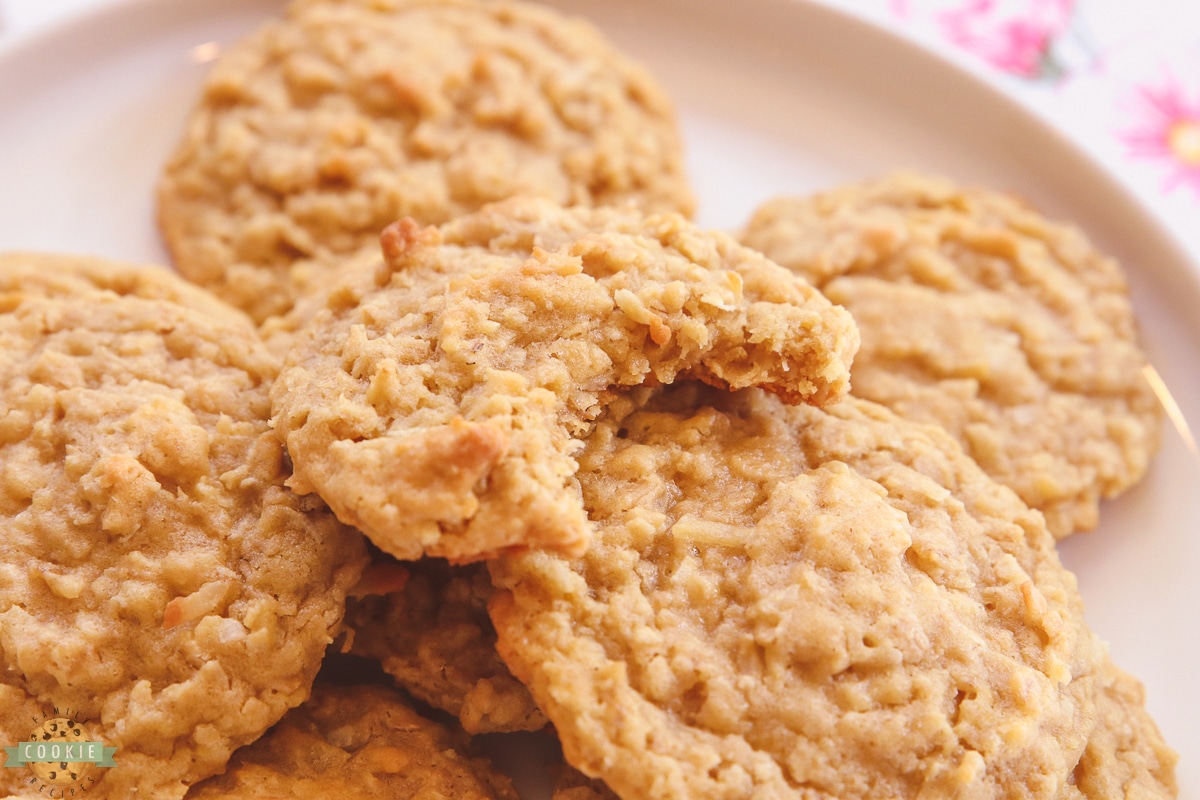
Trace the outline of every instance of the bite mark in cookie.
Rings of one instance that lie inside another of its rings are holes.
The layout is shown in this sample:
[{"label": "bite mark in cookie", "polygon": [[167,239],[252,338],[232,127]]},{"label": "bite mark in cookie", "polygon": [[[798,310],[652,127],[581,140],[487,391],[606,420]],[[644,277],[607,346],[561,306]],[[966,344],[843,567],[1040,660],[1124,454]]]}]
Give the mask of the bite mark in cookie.
[{"label": "bite mark in cookie", "polygon": [[858,336],[848,316],[795,276],[719,233],[701,231],[676,215],[645,217],[631,210],[562,208],[546,201],[516,198],[434,229],[401,222],[385,235],[386,262],[374,270],[367,264],[330,291],[327,302],[295,336],[284,370],[272,390],[276,427],[295,463],[297,489],[319,493],[344,522],[358,526],[382,549],[403,560],[431,554],[459,562],[479,560],[510,548],[549,547],[576,554],[586,546],[589,528],[573,475],[579,441],[610,398],[632,386],[666,384],[685,374],[725,387],[764,386],[792,401],[831,403],[843,394]]}]

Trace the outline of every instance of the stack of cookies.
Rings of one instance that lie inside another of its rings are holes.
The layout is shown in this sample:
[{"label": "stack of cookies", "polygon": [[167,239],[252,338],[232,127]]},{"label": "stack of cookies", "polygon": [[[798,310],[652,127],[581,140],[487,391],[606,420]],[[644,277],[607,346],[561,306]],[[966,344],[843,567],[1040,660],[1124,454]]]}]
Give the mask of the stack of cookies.
[{"label": "stack of cookies", "polygon": [[[1096,525],[1100,503],[1142,478],[1158,446],[1160,416],[1120,269],[1078,233],[1005,196],[914,173],[765,204],[736,236],[697,228],[671,103],[651,77],[584,22],[535,5],[493,0],[294,0],[286,14],[235,46],[217,62],[159,187],[160,224],[178,273],[79,257],[13,253],[0,259],[0,505],[6,531],[0,588],[0,732],[15,743],[47,707],[70,707],[118,757],[86,787],[93,798],[383,797],[516,798],[512,782],[480,753],[476,734],[539,732],[561,746],[557,798],[1174,798],[1174,758],[1144,708],[1140,683],[1116,667],[1085,622],[1075,580],[1058,559],[1055,540]],[[0,788],[15,796],[39,793],[23,774],[5,769]]]}]

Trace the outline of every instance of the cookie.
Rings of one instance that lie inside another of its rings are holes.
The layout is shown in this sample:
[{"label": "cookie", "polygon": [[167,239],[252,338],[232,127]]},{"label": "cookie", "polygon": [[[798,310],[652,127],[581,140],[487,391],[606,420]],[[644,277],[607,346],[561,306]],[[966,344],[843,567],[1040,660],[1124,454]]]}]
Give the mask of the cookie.
[{"label": "cookie", "polygon": [[555,783],[551,800],[618,800],[617,796],[602,782],[594,779],[590,779],[568,765],[564,764]]},{"label": "cookie", "polygon": [[402,560],[434,555],[456,562],[476,561],[512,547],[550,547],[577,554],[586,544],[589,528],[575,483],[573,453],[609,396],[629,385],[670,382],[684,372],[721,386],[764,385],[794,401],[831,402],[844,393],[857,335],[849,316],[797,277],[719,233],[701,231],[675,214],[651,217],[620,209],[561,208],[540,199],[518,199],[493,205],[438,228],[420,228],[409,220],[384,232],[385,265],[357,272],[330,292],[324,306],[297,335],[272,394],[276,428],[294,461],[296,490],[318,493],[345,523],[358,527],[383,550]]},{"label": "cookie", "polygon": [[741,235],[742,241],[801,274],[854,314],[864,341],[852,375],[855,395],[886,404],[903,416],[944,426],[991,477],[1014,489],[1027,504],[1042,511],[1057,538],[1096,526],[1100,497],[1113,497],[1143,477],[1160,442],[1161,408],[1144,373],[1148,363],[1138,344],[1135,321],[1122,272],[1114,261],[1098,252],[1079,230],[1051,222],[1013,198],[920,175],[901,174],[803,199],[780,198],[761,206]]},{"label": "cookie", "polygon": [[244,324],[245,315],[203,289],[180,279],[178,275],[163,267],[152,265],[135,265],[94,256],[35,252],[0,253],[0,313],[12,310],[29,297],[72,299],[91,291],[105,291],[118,295],[168,301],[201,311],[216,318],[239,318],[238,324]]},{"label": "cookie", "polygon": [[[339,524],[316,498],[298,498],[283,485],[289,474],[283,450],[269,427],[267,386],[279,370],[246,318],[231,311],[220,317],[164,299],[197,291],[163,269],[149,280],[180,284],[147,289],[139,269],[120,277],[109,261],[105,280],[81,266],[74,293],[64,272],[54,289],[30,290],[0,312],[0,516],[5,534],[0,544],[0,738],[16,743],[30,734],[32,720],[61,709],[85,724],[95,739],[116,750],[116,766],[92,770],[89,798],[180,798],[191,783],[222,770],[233,750],[258,737],[305,696],[343,612],[345,592],[356,581],[366,558],[361,536]],[[23,792],[30,773],[17,768],[0,770],[0,792]],[[144,286],[125,295],[95,286]]]},{"label": "cookie", "polygon": [[299,295],[321,283],[342,257],[363,248],[375,249],[381,229],[404,216],[434,225],[516,194],[538,195],[565,204],[638,204],[648,210],[690,213],[693,205],[673,110],[665,94],[645,70],[618,52],[590,24],[532,4],[475,0],[326,0],[291,5],[284,20],[274,21],[226,52],[214,67],[177,150],[166,167],[159,191],[159,222],[178,270],[260,320],[286,312]]},{"label": "cookie", "polygon": [[1041,516],[983,473],[942,430],[903,421],[882,407],[852,397],[824,410],[785,404],[758,389],[729,393],[683,382],[659,389],[640,388],[612,404],[584,445],[578,477],[596,533],[586,555],[573,561],[545,551],[506,556],[490,564],[496,591],[490,603],[500,653],[554,724],[568,762],[625,798],[700,798],[1055,797],[1064,787],[1096,722],[1095,685],[1104,650],[1084,625],[1074,577],[1061,566]]},{"label": "cookie", "polygon": [[[495,650],[495,633],[485,606],[491,591],[490,578],[483,564],[454,567],[441,560],[425,559],[404,566],[402,586],[392,591],[355,598],[348,605],[346,624],[353,632],[351,653],[378,661],[396,683],[422,702],[456,715],[467,734],[540,730],[547,722],[527,691],[511,674]],[[378,566],[395,569],[396,562]]]},{"label": "cookie", "polygon": [[472,755],[465,735],[420,716],[394,691],[378,686],[335,686],[316,684],[311,700],[290,712],[266,736],[236,753],[226,773],[197,785],[187,794],[188,800],[264,797],[314,798],[366,796],[383,800],[432,797],[463,798],[467,800],[518,800],[509,780],[484,758]]},{"label": "cookie", "polygon": [[1144,690],[1137,680],[1109,663],[1101,673],[1103,687],[1097,696],[1099,718],[1082,758],[1071,776],[1071,782],[1061,796],[1062,800],[1077,798],[1100,800],[1108,798],[1138,798],[1142,800],[1155,800],[1177,797],[1178,789],[1174,772],[1177,756],[1165,743],[1154,722],[1144,708]]},{"label": "cookie", "polygon": [[331,686],[317,683],[310,701],[288,713],[265,737],[237,752],[226,773],[192,787],[187,800],[226,800],[285,797],[300,800],[323,800],[334,797],[369,797],[375,800],[417,800],[421,798],[460,798],[464,800],[519,800],[509,780],[484,758],[471,756],[466,736],[418,715],[396,692],[379,686]]}]

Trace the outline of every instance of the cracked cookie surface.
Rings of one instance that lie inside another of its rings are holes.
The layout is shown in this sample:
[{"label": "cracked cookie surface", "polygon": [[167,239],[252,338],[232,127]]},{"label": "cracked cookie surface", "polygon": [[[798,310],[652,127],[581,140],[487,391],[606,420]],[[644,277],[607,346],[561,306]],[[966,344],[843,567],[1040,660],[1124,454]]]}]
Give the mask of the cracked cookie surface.
[{"label": "cracked cookie surface", "polygon": [[690,213],[693,205],[671,103],[646,71],[618,52],[589,23],[534,4],[469,0],[325,0],[291,5],[286,15],[231,48],[215,65],[178,148],[166,168],[159,190],[159,222],[179,271],[249,313],[257,322],[286,311],[301,294],[320,286],[342,257],[364,248],[375,249],[381,229],[404,216],[434,225],[516,194],[543,196],[565,205],[637,204],[648,210]]},{"label": "cracked cookie surface", "polygon": [[1148,363],[1137,342],[1135,319],[1119,265],[1096,250],[1079,230],[1052,222],[1007,195],[965,188],[932,177],[904,173],[806,198],[781,198],[762,205],[739,238],[810,280],[834,301],[852,311],[864,339],[853,373],[854,395],[886,404],[903,416],[944,426],[991,476],[1015,490],[1027,504],[1043,512],[1052,533],[1059,538],[1096,526],[1099,498],[1115,496],[1142,478],[1159,446],[1162,410],[1144,373]]},{"label": "cracked cookie surface", "polygon": [[858,334],[848,316],[805,282],[720,233],[702,231],[676,215],[650,216],[617,209],[560,208],[544,200],[520,199],[500,203],[437,228],[421,228],[409,221],[390,227],[383,238],[386,261],[381,268],[360,270],[335,287],[312,319],[295,334],[280,378],[272,388],[274,422],[295,464],[295,488],[319,493],[344,522],[362,529],[381,549],[403,560],[431,554],[458,562],[480,560],[512,547],[550,547],[577,554],[586,545],[589,529],[573,474],[578,442],[608,399],[631,385],[669,383],[684,373],[724,387],[765,386],[795,402],[831,403],[843,394]]}]

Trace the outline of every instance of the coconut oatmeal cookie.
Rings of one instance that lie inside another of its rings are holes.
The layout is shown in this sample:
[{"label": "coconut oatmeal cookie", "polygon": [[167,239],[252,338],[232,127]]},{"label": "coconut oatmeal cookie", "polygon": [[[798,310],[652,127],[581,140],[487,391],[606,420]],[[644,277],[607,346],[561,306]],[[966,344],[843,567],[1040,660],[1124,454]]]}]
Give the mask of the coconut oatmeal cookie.
[{"label": "coconut oatmeal cookie", "polygon": [[291,5],[284,20],[272,22],[225,53],[215,66],[179,146],[166,169],[159,192],[160,225],[179,271],[260,320],[285,312],[301,293],[319,285],[342,257],[362,248],[375,249],[381,229],[403,216],[434,225],[516,194],[533,194],[565,204],[639,204],[648,210],[690,213],[694,202],[684,174],[680,143],[669,99],[643,69],[619,53],[588,23],[533,4],[476,0],[325,0]]},{"label": "coconut oatmeal cookie", "polygon": [[[283,451],[268,425],[267,386],[278,370],[247,319],[230,309],[223,317],[166,300],[199,292],[164,270],[150,277],[138,270],[98,280],[93,267],[80,267],[75,288],[63,273],[53,290],[5,291],[0,323],[0,599],[0,739],[19,742],[47,709],[71,709],[104,744],[117,748],[116,766],[101,770],[89,798],[181,797],[189,784],[222,770],[232,751],[262,734],[291,707],[302,703],[344,609],[344,596],[365,563],[362,537],[339,524],[316,498],[298,498],[283,485],[288,473]],[[25,792],[25,770],[0,769],[0,791]],[[123,269],[109,261],[102,270]],[[50,259],[58,270],[68,262]]]},{"label": "coconut oatmeal cookie", "polygon": [[996,193],[960,188],[945,180],[910,174],[901,174],[803,199],[779,198],[760,207],[741,236],[742,241],[802,275],[854,315],[864,340],[853,374],[854,395],[886,404],[903,416],[944,426],[992,477],[1014,489],[1027,504],[1044,512],[1051,532],[1058,538],[1096,526],[1099,499],[1116,495],[1142,478],[1159,444],[1161,408],[1144,374],[1148,361],[1137,343],[1136,326],[1123,275],[1115,262],[1098,252],[1078,230],[1050,222],[1013,198]]},{"label": "coconut oatmeal cookie", "polygon": [[568,765],[564,764],[556,780],[551,800],[619,800],[615,794],[602,782],[594,779],[590,779]]},{"label": "coconut oatmeal cookie", "polygon": [[203,312],[215,318],[237,318],[236,324],[245,325],[245,316],[207,291],[179,278],[177,274],[163,267],[154,265],[135,265],[95,256],[38,252],[0,252],[0,312],[12,310],[30,297],[76,299],[83,293],[94,291],[107,291],[116,295],[168,301]]},{"label": "coconut oatmeal cookie", "polygon": [[508,778],[494,768],[486,758],[471,755],[466,735],[420,716],[394,691],[373,685],[333,686],[317,683],[310,701],[288,713],[266,736],[236,753],[227,772],[195,786],[187,795],[188,800],[245,800],[276,797],[297,800],[362,797],[374,800],[423,800],[427,798],[454,798],[458,800],[519,800]]},{"label": "coconut oatmeal cookie", "polygon": [[700,798],[1055,797],[1063,791],[1096,723],[1095,683],[1106,655],[1084,624],[1074,578],[1061,566],[1041,517],[988,477],[939,429],[908,423],[881,407],[852,397],[826,409],[786,405],[758,389],[732,393],[681,382],[661,389],[640,388],[613,402],[584,445],[578,477],[596,532],[587,554],[575,561],[545,551],[505,556],[490,563],[496,590],[490,605],[501,654],[556,727],[568,762],[627,798]]},{"label": "coconut oatmeal cookie", "polygon": [[1059,800],[1107,800],[1112,797],[1132,800],[1166,800],[1177,797],[1178,789],[1174,771],[1178,757],[1165,743],[1156,725],[1145,709],[1143,688],[1137,679],[1108,662],[1100,674],[1102,686],[1097,695],[1098,722],[1090,737],[1084,753]]},{"label": "coconut oatmeal cookie", "polygon": [[644,383],[665,384],[686,373],[725,387],[763,385],[793,401],[831,402],[844,393],[857,334],[846,312],[832,306],[807,283],[723,235],[699,230],[675,214],[649,217],[618,209],[559,208],[546,200],[521,199],[500,203],[437,228],[420,228],[410,221],[390,227],[384,236],[385,266],[355,273],[331,291],[324,306],[296,336],[281,376],[272,389],[275,424],[295,464],[294,488],[320,494],[344,522],[359,527],[383,550],[403,560],[429,555],[466,563],[514,547],[543,546],[577,554],[586,544],[589,528],[573,477],[577,444],[614,391]]},{"label": "coconut oatmeal cookie", "polygon": [[387,592],[356,598],[349,603],[345,625],[353,631],[351,653],[378,661],[399,685],[421,701],[455,715],[468,734],[540,730],[547,722],[524,686],[513,677],[495,649],[495,632],[485,606],[493,588],[483,563],[456,567],[437,559],[423,559],[404,566],[402,586]]}]

